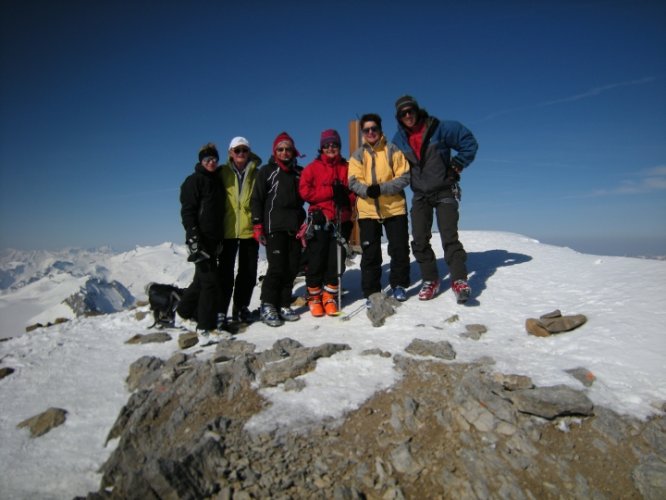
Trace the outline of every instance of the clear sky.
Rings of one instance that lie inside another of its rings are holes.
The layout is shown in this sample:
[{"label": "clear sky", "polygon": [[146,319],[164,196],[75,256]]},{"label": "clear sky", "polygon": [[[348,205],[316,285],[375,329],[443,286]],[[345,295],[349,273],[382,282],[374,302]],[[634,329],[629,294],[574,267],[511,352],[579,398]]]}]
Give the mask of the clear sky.
[{"label": "clear sky", "polygon": [[391,1],[339,0],[335,2],[246,0],[242,2],[115,0],[0,0],[0,247],[35,249],[108,245],[118,249],[185,239],[179,216],[178,187],[194,166],[200,145],[213,140],[224,152],[233,136],[244,135],[265,161],[274,137],[284,129],[293,136],[305,164],[315,158],[321,130],[336,127],[346,140],[349,121],[368,111],[381,114],[388,137],[395,133],[394,101],[409,92],[435,117],[460,121],[471,129],[481,145],[476,161],[464,172],[460,229],[511,231],[585,252],[615,255],[666,255],[666,2],[660,0],[558,1]]}]

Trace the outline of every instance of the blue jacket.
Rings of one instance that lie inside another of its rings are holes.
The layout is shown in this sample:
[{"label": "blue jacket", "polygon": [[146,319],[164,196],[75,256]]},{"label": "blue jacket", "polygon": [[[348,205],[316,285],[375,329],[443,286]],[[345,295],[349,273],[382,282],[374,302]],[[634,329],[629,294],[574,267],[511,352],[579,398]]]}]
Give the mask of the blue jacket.
[{"label": "blue jacket", "polygon": [[[411,179],[410,183],[412,190],[417,197],[442,192],[448,190],[459,180],[459,176],[450,165],[454,164],[460,169],[467,167],[474,159],[478,148],[478,144],[471,131],[456,121],[439,121],[436,117],[427,116],[420,161],[417,158],[410,146],[407,133],[400,123],[392,142],[403,152],[411,166]],[[452,157],[452,150],[457,151],[456,155]]]}]

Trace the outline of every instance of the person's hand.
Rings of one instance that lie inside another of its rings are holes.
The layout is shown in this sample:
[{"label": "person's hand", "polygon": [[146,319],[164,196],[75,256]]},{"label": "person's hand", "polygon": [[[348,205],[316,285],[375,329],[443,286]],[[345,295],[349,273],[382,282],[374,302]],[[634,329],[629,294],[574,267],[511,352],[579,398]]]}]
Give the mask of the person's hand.
[{"label": "person's hand", "polygon": [[367,197],[375,199],[379,197],[381,193],[380,187],[379,184],[373,184],[369,186],[368,185],[366,195],[367,193]]},{"label": "person's hand", "polygon": [[321,210],[316,210],[312,212],[311,213],[311,219],[313,224],[317,226],[323,227],[327,224],[327,220],[326,217]]},{"label": "person's hand", "polygon": [[210,255],[202,247],[199,240],[198,234],[193,232],[186,241],[189,256],[188,257],[188,262],[197,263],[202,262],[210,258]]},{"label": "person's hand", "polygon": [[347,188],[339,181],[337,181],[332,185],[333,195],[333,199],[336,206],[341,209],[344,208],[349,207],[350,205],[349,197]]},{"label": "person's hand", "polygon": [[194,233],[187,238],[186,243],[188,250],[188,252],[191,256],[199,251],[199,238],[198,234]]},{"label": "person's hand", "polygon": [[262,224],[255,224],[253,227],[253,236],[256,241],[260,244],[265,246],[266,244],[266,238]]}]

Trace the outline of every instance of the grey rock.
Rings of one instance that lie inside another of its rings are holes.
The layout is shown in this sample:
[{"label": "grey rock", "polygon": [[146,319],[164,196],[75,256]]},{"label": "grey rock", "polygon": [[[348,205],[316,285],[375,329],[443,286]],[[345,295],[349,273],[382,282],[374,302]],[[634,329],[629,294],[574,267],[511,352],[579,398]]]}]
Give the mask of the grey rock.
[{"label": "grey rock", "polygon": [[509,391],[512,391],[524,389],[530,389],[534,388],[534,384],[530,378],[526,376],[511,374],[505,374],[497,373],[493,375],[493,379],[498,383],[502,385],[503,388]]},{"label": "grey rock", "polygon": [[552,419],[558,416],[567,415],[576,415],[589,416],[593,414],[594,406],[587,396],[581,392],[570,388],[564,385],[558,385],[556,386],[507,392],[508,396],[517,408],[521,412],[539,416],[548,419]]},{"label": "grey rock", "polygon": [[664,416],[650,418],[642,433],[642,436],[648,444],[656,453],[659,456],[666,461],[666,417]]},{"label": "grey rock", "polygon": [[593,373],[586,369],[587,368],[580,367],[576,368],[564,370],[571,375],[577,380],[581,382],[585,387],[591,387],[596,379]]},{"label": "grey rock", "polygon": [[168,333],[164,332],[155,332],[148,334],[139,334],[135,335],[125,342],[127,344],[138,344],[159,343],[169,342],[172,338]]},{"label": "grey rock", "polygon": [[260,381],[263,386],[275,386],[291,378],[295,378],[315,369],[317,359],[324,357],[329,357],[343,350],[349,350],[350,346],[346,344],[338,344],[328,343],[317,347],[297,349],[286,359],[268,364],[264,370],[260,373]]},{"label": "grey rock", "polygon": [[387,358],[391,357],[391,353],[387,351],[384,351],[379,348],[375,348],[371,349],[367,349],[361,352],[361,356],[377,355],[381,357]]},{"label": "grey rock", "polygon": [[666,496],[666,463],[660,458],[655,455],[650,455],[641,459],[641,463],[633,470],[632,477],[635,485],[645,499],[650,500],[663,500]]},{"label": "grey rock", "polygon": [[0,380],[8,376],[13,373],[14,373],[15,370],[13,368],[9,367],[3,367],[1,368],[0,369]]},{"label": "grey rock", "polygon": [[253,344],[245,341],[232,339],[223,339],[217,343],[215,354],[216,358],[225,358],[228,360],[242,354],[249,354],[254,352],[257,347]]},{"label": "grey rock", "polygon": [[386,296],[380,292],[371,294],[368,298],[372,304],[366,311],[367,316],[374,327],[379,327],[383,325],[386,319],[395,313],[395,308],[401,304],[394,299],[394,298]]},{"label": "grey rock", "polygon": [[487,326],[480,324],[469,324],[465,325],[466,331],[459,335],[464,338],[469,338],[473,340],[479,340],[487,331]]},{"label": "grey rock", "polygon": [[595,417],[591,422],[592,427],[611,443],[616,446],[624,440],[628,433],[628,427],[623,419],[617,414],[605,408],[601,407],[595,410]]},{"label": "grey rock", "polygon": [[411,354],[422,356],[431,356],[442,359],[451,360],[455,359],[456,354],[451,344],[447,341],[442,341],[436,342],[419,339],[413,339],[411,343],[405,348],[405,351]]},{"label": "grey rock", "polygon": [[391,451],[390,455],[391,463],[398,472],[405,474],[416,474],[423,468],[415,460],[412,455],[408,443],[403,443]]},{"label": "grey rock", "polygon": [[299,392],[303,390],[306,386],[306,382],[301,379],[287,379],[284,384],[284,391],[292,391]]},{"label": "grey rock", "polygon": [[63,424],[66,420],[67,410],[59,408],[52,407],[37,415],[20,422],[17,426],[17,428],[28,428],[32,438],[44,435],[54,428]]},{"label": "grey rock", "polygon": [[194,332],[188,332],[181,334],[178,338],[178,344],[180,349],[186,349],[191,347],[195,345],[199,342],[197,334]]},{"label": "grey rock", "polygon": [[129,374],[126,380],[127,386],[129,391],[135,391],[137,388],[146,389],[150,388],[160,377],[160,371],[163,367],[165,363],[159,358],[151,356],[143,356],[129,366]]}]

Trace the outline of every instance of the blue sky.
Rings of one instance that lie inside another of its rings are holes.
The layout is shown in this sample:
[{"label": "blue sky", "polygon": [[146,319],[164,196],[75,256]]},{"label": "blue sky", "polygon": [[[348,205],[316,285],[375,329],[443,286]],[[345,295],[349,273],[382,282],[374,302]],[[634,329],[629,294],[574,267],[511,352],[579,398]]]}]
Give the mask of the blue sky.
[{"label": "blue sky", "polygon": [[481,146],[476,160],[464,173],[460,229],[510,231],[586,252],[613,255],[666,255],[666,2],[633,0],[536,2],[530,1],[409,2],[345,0],[334,2],[248,0],[244,2],[158,1],[0,0],[0,247],[33,249],[107,245],[120,249],[185,239],[179,217],[178,187],[193,168],[200,145],[212,140],[224,151],[233,135],[247,136],[256,152],[266,160],[274,137],[284,129],[294,137],[305,164],[315,158],[321,130],[336,127],[346,139],[349,121],[368,111],[381,114],[388,137],[395,133],[394,100],[410,92],[433,116],[461,121],[473,131]]}]

